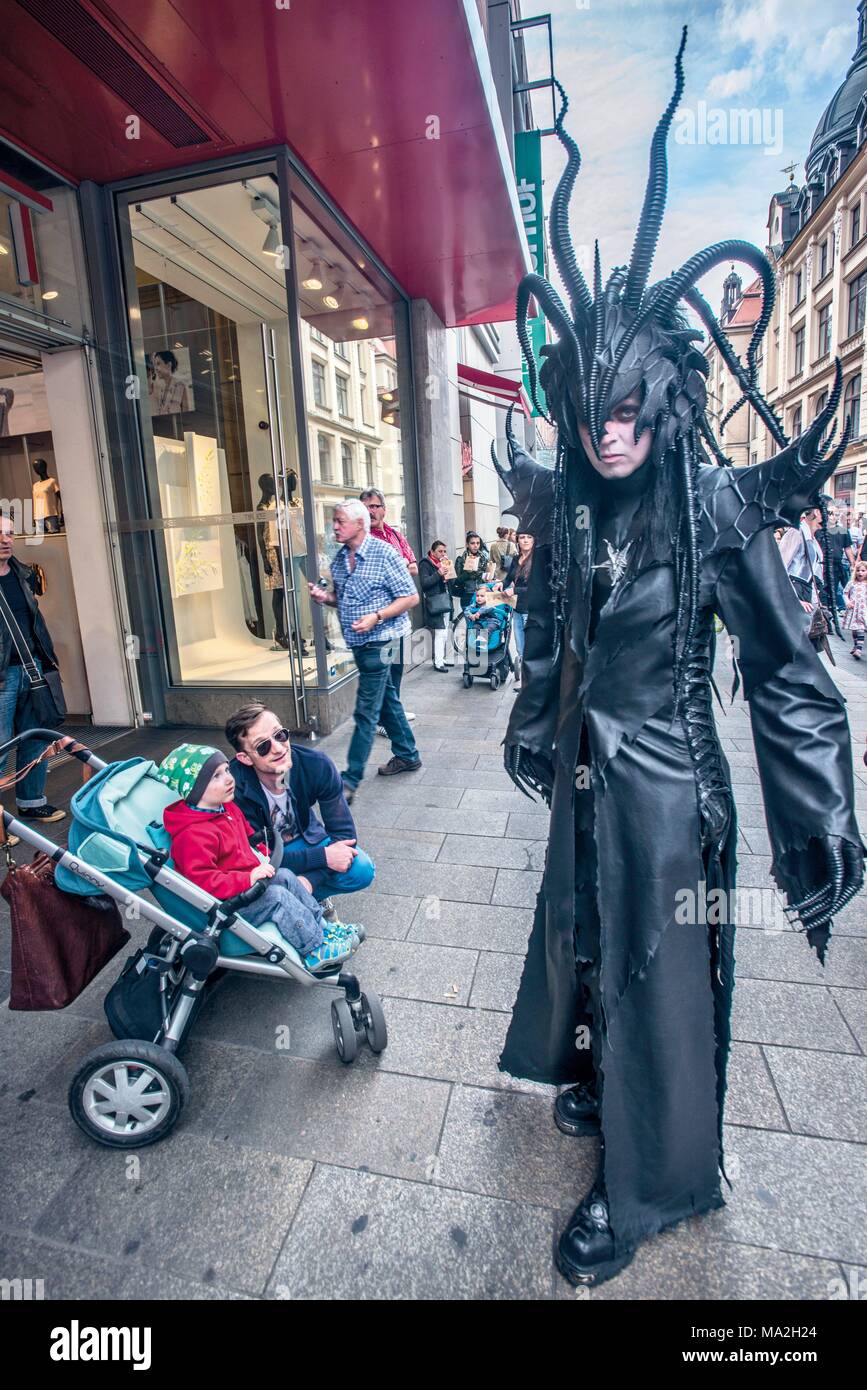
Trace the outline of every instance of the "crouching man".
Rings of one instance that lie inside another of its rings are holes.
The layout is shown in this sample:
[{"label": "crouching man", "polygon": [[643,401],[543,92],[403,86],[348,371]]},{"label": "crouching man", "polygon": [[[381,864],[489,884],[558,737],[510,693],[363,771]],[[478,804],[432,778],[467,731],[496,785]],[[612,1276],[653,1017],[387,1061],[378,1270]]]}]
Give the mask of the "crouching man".
[{"label": "crouching man", "polygon": [[283,840],[282,866],[291,870],[322,905],[327,917],[336,916],[330,895],[354,893],[370,886],[376,869],[370,857],[357,847],[357,833],[337,767],[324,752],[303,743],[290,744],[289,733],[274,712],[259,702],[251,702],[232,713],[225,726],[226,740],[235,751],[230,767],[235,780],[235,800],[252,827],[265,833],[270,845],[274,845],[274,832]]}]

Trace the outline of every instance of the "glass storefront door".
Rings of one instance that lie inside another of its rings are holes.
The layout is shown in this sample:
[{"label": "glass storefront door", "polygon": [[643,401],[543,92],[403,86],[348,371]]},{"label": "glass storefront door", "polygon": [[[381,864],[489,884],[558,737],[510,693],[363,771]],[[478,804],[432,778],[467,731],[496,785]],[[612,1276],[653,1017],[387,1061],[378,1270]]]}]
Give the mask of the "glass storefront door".
[{"label": "glass storefront door", "polygon": [[306,724],[306,686],[315,682],[316,662],[307,579],[307,554],[290,351],[277,172],[267,166],[250,176],[121,201],[134,266],[128,276],[129,318],[138,376],[149,514],[134,523],[153,532],[160,583],[168,667],[172,685],[188,687],[279,687],[292,697],[285,714],[298,728]]}]

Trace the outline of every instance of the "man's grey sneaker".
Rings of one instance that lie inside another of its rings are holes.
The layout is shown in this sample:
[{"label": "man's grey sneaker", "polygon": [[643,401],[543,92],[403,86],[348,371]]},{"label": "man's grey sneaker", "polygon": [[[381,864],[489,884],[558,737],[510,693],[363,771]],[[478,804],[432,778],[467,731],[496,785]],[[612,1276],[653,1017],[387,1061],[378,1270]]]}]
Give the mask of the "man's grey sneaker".
[{"label": "man's grey sneaker", "polygon": [[23,820],[30,820],[42,823],[56,822],[66,817],[66,812],[47,803],[40,806],[25,808],[16,808],[16,818]]},{"label": "man's grey sneaker", "polygon": [[343,791],[347,805],[351,805],[355,796],[356,789],[344,779],[342,779]]},{"label": "man's grey sneaker", "polygon": [[394,756],[385,765],[378,767],[378,775],[387,776],[396,775],[403,772],[419,770],[422,765],[420,758],[413,762]]}]

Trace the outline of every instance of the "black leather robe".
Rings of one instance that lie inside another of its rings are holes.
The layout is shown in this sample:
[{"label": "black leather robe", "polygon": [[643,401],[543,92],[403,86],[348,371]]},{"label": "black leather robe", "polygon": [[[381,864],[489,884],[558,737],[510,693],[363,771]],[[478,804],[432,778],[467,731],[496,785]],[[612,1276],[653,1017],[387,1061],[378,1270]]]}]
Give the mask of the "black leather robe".
[{"label": "black leather robe", "polygon": [[[700,769],[682,716],[673,722],[674,564],[651,562],[621,580],[600,615],[592,645],[588,633],[595,538],[592,516],[586,529],[572,531],[566,632],[556,667],[544,547],[537,546],[526,629],[525,682],[507,730],[507,758],[517,747],[551,802],[550,845],[521,984],[500,1066],[510,1074],[553,1084],[601,1079],[601,1120],[611,1224],[619,1248],[685,1217],[720,1205],[721,1134],[734,962],[731,912],[718,924],[681,925],[674,919],[684,890],[734,888],[736,825],[733,807],[725,839],[714,851],[702,847],[697,778],[712,774],[730,797],[729,771],[714,731],[709,679],[698,680],[692,705],[683,712],[702,733]],[[731,468],[700,469],[702,569],[701,606],[707,671],[714,613],[733,637],[751,720],[778,885],[794,894],[811,884],[808,846],[813,837],[832,833],[858,844],[849,733],[843,700],[808,641],[805,617],[788,580],[770,527],[753,531]],[[538,496],[534,531],[545,534]]]}]

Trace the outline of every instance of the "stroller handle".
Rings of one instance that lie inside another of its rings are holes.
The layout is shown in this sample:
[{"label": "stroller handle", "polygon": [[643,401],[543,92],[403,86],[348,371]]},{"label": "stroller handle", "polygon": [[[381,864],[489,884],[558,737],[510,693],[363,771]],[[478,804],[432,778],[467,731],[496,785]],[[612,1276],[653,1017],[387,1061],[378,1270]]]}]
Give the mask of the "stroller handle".
[{"label": "stroller handle", "polygon": [[25,741],[40,741],[46,744],[59,743],[63,746],[63,751],[96,771],[102,770],[107,764],[100,759],[87,746],[56,730],[41,728],[36,728],[23,731],[0,746],[0,759]]}]

